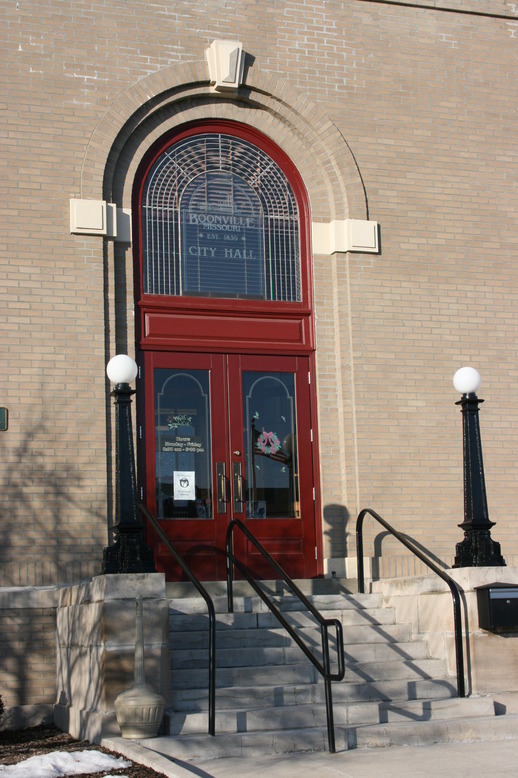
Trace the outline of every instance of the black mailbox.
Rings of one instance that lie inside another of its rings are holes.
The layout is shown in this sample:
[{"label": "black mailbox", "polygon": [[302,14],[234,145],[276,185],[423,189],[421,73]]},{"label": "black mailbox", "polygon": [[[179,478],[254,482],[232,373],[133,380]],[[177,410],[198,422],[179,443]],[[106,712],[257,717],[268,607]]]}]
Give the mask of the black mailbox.
[{"label": "black mailbox", "polygon": [[518,584],[493,583],[482,586],[476,588],[479,619],[479,628],[492,631],[507,630],[518,630]]}]

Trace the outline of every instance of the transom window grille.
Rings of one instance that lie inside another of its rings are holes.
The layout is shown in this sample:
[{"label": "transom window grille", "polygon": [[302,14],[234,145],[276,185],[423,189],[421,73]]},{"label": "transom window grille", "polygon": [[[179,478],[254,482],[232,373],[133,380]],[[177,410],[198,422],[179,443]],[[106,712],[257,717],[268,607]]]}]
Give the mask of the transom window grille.
[{"label": "transom window grille", "polygon": [[246,298],[289,302],[301,300],[300,267],[299,212],[293,191],[283,171],[269,155],[249,142],[234,136],[216,133],[190,136],[174,145],[160,155],[146,179],[142,202],[143,262],[143,287],[145,293],[163,295],[187,295],[232,298]]}]

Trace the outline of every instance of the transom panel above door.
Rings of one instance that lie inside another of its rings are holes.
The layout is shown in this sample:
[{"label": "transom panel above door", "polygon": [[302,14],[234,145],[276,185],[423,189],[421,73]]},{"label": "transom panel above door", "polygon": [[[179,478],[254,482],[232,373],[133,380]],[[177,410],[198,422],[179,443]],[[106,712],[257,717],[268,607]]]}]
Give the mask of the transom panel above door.
[{"label": "transom panel above door", "polygon": [[142,162],[134,203],[135,233],[138,237],[138,338],[141,348],[251,353],[310,353],[314,348],[309,251],[309,211],[305,189],[297,171],[283,152],[254,129],[236,123],[214,122],[191,124],[168,142],[162,141]]}]

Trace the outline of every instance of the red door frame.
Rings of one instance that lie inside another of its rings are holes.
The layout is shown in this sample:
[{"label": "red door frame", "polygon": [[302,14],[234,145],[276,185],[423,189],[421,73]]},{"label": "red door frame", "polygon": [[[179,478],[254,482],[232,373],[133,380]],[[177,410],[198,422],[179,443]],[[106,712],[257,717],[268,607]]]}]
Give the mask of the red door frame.
[{"label": "red door frame", "polygon": [[[146,352],[144,367],[149,387],[145,397],[145,442],[149,455],[146,459],[146,505],[156,516],[155,411],[154,368],[167,368],[210,371],[212,510],[212,519],[166,519],[161,526],[170,536],[180,553],[186,556],[198,576],[207,580],[224,578],[225,564],[223,553],[227,525],[232,518],[240,518],[266,548],[292,576],[302,578],[321,574],[317,562],[318,528],[313,487],[315,464],[311,439],[311,395],[308,383],[309,361],[307,357],[205,354]],[[233,511],[234,486],[231,475],[233,463],[240,463],[244,471],[243,411],[241,371],[278,372],[294,373],[295,379],[300,517],[267,519],[247,518],[244,503],[242,512]],[[259,575],[271,575],[251,546],[238,533],[236,552]],[[220,461],[226,464],[228,500],[225,514],[217,512],[217,465]],[[156,560],[159,568],[171,571],[170,561],[162,543],[156,542]],[[174,570],[173,577],[180,572]]]},{"label": "red door frame", "polygon": [[[133,203],[133,227],[138,260],[135,264],[135,297],[138,308],[136,323],[137,356],[143,378],[150,369],[152,361],[159,358],[159,354],[197,353],[200,358],[226,354],[263,357],[278,355],[284,358],[308,357],[308,376],[315,374],[315,345],[310,253],[310,217],[308,196],[300,174],[285,153],[265,136],[247,125],[222,120],[193,122],[159,140],[145,156],[137,172]],[[285,173],[295,194],[300,214],[301,302],[280,302],[187,297],[169,297],[141,293],[142,257],[141,202],[146,177],[157,158],[169,146],[187,137],[204,132],[218,132],[235,135],[253,143],[267,152]],[[308,417],[311,421],[311,428],[312,478],[315,536],[310,548],[307,542],[304,553],[314,563],[312,575],[323,575],[323,542],[321,528],[318,449],[317,408],[315,381],[311,381],[309,388]],[[139,423],[144,430],[138,450],[139,474],[142,494],[150,495],[147,485],[155,483],[156,474],[151,475],[150,468],[155,466],[154,447],[149,449],[149,433],[144,420],[150,419],[148,403],[154,401],[153,392],[138,394]]]},{"label": "red door frame", "polygon": [[[316,539],[317,533],[313,494],[313,447],[311,443],[311,409],[308,362],[306,357],[276,357],[238,355],[229,358],[229,386],[242,388],[241,371],[267,371],[292,372],[295,376],[299,486],[300,518],[274,519],[250,519],[244,515],[238,516],[254,535],[278,561],[284,567],[291,568],[290,575],[297,578],[313,577],[317,574],[316,563]],[[240,450],[244,427],[243,406],[240,401],[229,408],[230,426],[230,448],[232,462],[240,461],[244,466],[244,455],[235,456],[233,451]],[[252,545],[247,543],[246,558],[250,560],[255,557],[254,565],[268,576],[268,570],[260,561]],[[297,561],[297,548],[300,544],[302,560]]]},{"label": "red door frame", "polygon": [[[180,554],[191,557],[198,575],[204,579],[223,579],[225,575],[225,562],[221,553],[215,557],[215,548],[224,549],[226,527],[216,521],[214,491],[216,480],[215,466],[217,461],[229,461],[229,437],[223,423],[227,413],[227,396],[226,373],[221,355],[180,353],[148,352],[144,354],[144,368],[147,381],[147,390],[145,394],[145,447],[149,453],[144,459],[146,467],[146,480],[145,501],[149,510],[156,516],[156,506],[155,409],[154,369],[171,367],[188,370],[206,370],[210,372],[210,405],[212,461],[211,466],[213,491],[212,498],[212,520],[182,519],[174,522],[177,531],[170,536]],[[158,568],[171,569],[171,560],[162,543],[155,540],[155,558]],[[166,533],[173,528],[173,522],[166,520],[161,523]],[[173,574],[180,574],[178,569]]]}]

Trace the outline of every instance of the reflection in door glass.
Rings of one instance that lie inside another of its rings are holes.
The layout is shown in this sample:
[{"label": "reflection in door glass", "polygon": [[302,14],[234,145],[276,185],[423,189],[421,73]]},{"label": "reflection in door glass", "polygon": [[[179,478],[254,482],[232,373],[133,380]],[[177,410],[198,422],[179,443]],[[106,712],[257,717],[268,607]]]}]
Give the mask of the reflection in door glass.
[{"label": "reflection in door glass", "polygon": [[246,515],[250,518],[296,518],[300,517],[298,486],[296,412],[293,374],[277,372],[243,372],[243,406],[244,418]]},{"label": "reflection in door glass", "polygon": [[155,369],[155,428],[156,450],[156,493],[158,518],[191,519],[206,519],[212,517],[211,495],[212,491],[211,474],[209,388],[209,372],[203,370]]}]

